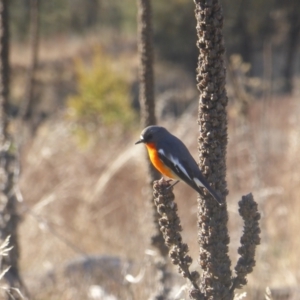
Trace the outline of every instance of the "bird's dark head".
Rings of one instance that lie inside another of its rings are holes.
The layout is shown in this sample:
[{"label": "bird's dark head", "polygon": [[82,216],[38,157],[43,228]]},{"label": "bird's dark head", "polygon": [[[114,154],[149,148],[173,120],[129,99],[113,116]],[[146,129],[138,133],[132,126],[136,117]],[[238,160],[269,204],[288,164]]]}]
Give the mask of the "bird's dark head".
[{"label": "bird's dark head", "polygon": [[155,143],[166,130],[164,127],[152,125],[152,126],[147,127],[141,132],[140,139],[135,144],[143,143],[147,144],[148,143]]}]

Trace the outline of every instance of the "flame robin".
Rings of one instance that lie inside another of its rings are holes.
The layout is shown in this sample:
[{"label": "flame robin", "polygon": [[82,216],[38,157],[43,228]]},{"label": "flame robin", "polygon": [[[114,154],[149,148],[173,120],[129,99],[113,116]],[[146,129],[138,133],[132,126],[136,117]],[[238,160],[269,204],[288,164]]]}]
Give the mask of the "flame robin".
[{"label": "flame robin", "polygon": [[149,157],[155,168],[162,174],[172,179],[178,180],[171,186],[173,186],[182,180],[199,193],[201,191],[200,188],[205,187],[218,203],[221,204],[220,196],[212,189],[207,181],[202,174],[196,162],[183,142],[169,132],[164,127],[156,126],[149,126],[142,131],[140,138],[135,144],[144,143],[148,151]]}]

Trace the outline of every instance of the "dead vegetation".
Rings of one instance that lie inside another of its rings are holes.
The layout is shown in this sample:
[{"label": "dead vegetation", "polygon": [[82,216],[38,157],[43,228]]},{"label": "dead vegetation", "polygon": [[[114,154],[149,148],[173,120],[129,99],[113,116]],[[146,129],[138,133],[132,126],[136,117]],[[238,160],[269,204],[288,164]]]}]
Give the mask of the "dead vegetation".
[{"label": "dead vegetation", "polygon": [[[108,295],[117,299],[147,299],[156,286],[155,271],[151,267],[154,253],[149,250],[149,214],[143,201],[143,195],[148,192],[144,188],[147,181],[143,149],[133,146],[140,132],[137,124],[135,131],[125,133],[118,129],[100,128],[97,140],[89,147],[80,147],[72,129],[72,123],[66,119],[62,108],[66,94],[76,90],[72,63],[73,57],[82,55],[80,48],[73,53],[75,47],[66,47],[70,52],[60,64],[55,56],[42,49],[39,77],[46,85],[40,85],[42,92],[40,98],[49,117],[39,126],[34,138],[27,141],[22,152],[22,167],[20,189],[24,200],[20,204],[22,219],[19,233],[21,253],[21,272],[33,299],[109,299]],[[268,285],[272,291],[287,289],[292,294],[300,278],[298,254],[299,244],[298,234],[300,206],[299,202],[300,160],[298,152],[300,145],[299,114],[299,90],[289,97],[272,96],[267,103],[257,99],[251,102],[246,118],[242,120],[234,102],[229,103],[229,141],[227,155],[227,179],[229,187],[228,207],[229,211],[230,255],[234,266],[242,223],[237,213],[239,196],[252,191],[262,213],[262,241],[257,250],[256,268],[250,276],[246,299],[258,299],[258,294],[263,295]],[[183,230],[182,235],[190,247],[191,256],[198,257],[198,246],[196,240],[197,212],[196,194],[182,182],[174,188]],[[196,117],[197,105],[192,102],[176,120],[170,113],[160,116],[158,123],[166,127],[183,140],[196,158],[197,132]],[[81,262],[90,257],[109,257],[110,263],[116,262],[115,269],[109,266],[109,271],[100,265],[96,275],[84,268],[77,279],[73,279],[66,273],[71,262]],[[18,66],[16,47],[13,57],[13,93],[17,104],[21,93],[23,71]],[[174,288],[172,299],[185,296],[184,282],[173,273],[168,284]],[[130,60],[132,79],[136,70],[135,58],[127,53],[124,65]],[[180,75],[176,78],[176,68],[172,74],[175,88],[170,90],[176,97],[176,80],[180,86]],[[180,93],[193,94],[187,83],[187,91],[183,87]],[[158,104],[164,92],[163,88],[158,91]],[[59,83],[55,88],[50,86],[54,79]],[[163,75],[156,80],[163,81]],[[26,57],[22,63],[25,68]],[[164,73],[160,68],[158,75]],[[275,291],[272,295],[277,300]],[[71,45],[77,45],[73,40]]]}]

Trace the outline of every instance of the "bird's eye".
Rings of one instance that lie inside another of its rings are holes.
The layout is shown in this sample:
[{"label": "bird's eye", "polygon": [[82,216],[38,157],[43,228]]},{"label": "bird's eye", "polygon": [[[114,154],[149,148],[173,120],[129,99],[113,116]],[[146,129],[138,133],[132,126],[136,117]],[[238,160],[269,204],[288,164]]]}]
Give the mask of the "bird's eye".
[{"label": "bird's eye", "polygon": [[153,136],[152,134],[148,134],[147,139],[150,140],[154,137]]}]

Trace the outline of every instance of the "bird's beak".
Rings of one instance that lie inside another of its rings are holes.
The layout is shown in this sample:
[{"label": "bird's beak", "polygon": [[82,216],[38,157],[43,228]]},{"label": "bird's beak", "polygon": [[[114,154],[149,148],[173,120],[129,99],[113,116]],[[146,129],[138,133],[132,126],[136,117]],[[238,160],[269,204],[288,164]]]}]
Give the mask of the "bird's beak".
[{"label": "bird's beak", "polygon": [[136,142],[135,141],[135,145],[145,142],[143,141],[145,140],[141,139],[139,140]]}]

